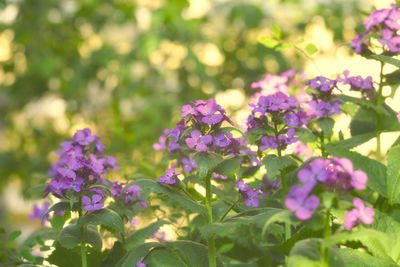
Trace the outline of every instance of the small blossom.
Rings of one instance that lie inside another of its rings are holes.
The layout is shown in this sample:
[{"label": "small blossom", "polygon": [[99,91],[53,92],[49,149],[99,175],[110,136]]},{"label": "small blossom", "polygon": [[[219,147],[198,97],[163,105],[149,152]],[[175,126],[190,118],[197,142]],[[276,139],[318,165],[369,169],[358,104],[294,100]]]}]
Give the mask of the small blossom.
[{"label": "small blossom", "polygon": [[33,207],[32,214],[29,215],[29,219],[33,220],[34,219],[41,219],[41,223],[44,224],[49,218],[49,214],[47,214],[43,219],[43,215],[48,211],[50,205],[48,202],[44,202],[42,207],[41,209],[38,205],[34,205]]},{"label": "small blossom", "polygon": [[307,220],[312,217],[312,212],[319,207],[319,198],[314,195],[308,196],[308,195],[312,188],[308,184],[301,187],[294,185],[291,189],[285,201],[285,204],[288,209],[295,212],[296,217],[302,220]]},{"label": "small blossom", "polygon": [[146,264],[143,263],[144,257],[143,257],[137,262],[136,267],[146,267]]},{"label": "small blossom", "polygon": [[375,214],[375,213],[372,208],[368,207],[365,207],[365,206],[362,200],[358,198],[354,198],[353,201],[355,208],[348,212],[347,212],[345,217],[344,224],[345,228],[350,230],[351,229],[357,224],[358,220],[366,224],[372,224],[374,219],[373,218]]},{"label": "small blossom", "polygon": [[82,196],[82,202],[84,205],[83,209],[84,209],[87,211],[94,210],[98,210],[103,208],[104,206],[104,204],[100,202],[102,200],[102,196],[98,194],[94,194],[91,198],[87,196]]},{"label": "small blossom", "polygon": [[178,178],[176,177],[180,174],[175,173],[175,168],[169,168],[171,169],[167,169],[164,176],[160,176],[158,180],[158,183],[170,184],[171,185],[176,184],[178,182]]}]

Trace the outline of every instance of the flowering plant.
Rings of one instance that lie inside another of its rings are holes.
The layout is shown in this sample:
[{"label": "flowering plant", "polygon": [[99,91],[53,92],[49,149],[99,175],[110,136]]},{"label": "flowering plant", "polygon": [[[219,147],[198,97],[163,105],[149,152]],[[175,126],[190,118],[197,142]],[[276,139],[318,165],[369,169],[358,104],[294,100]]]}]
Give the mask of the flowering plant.
[{"label": "flowering plant", "polygon": [[[400,191],[400,140],[396,140],[384,157],[381,150],[381,136],[383,132],[400,131],[400,124],[394,110],[384,103],[383,88],[394,74],[384,74],[384,65],[389,64],[400,68],[400,61],[393,57],[399,53],[400,7],[394,4],[391,8],[373,11],[364,23],[366,31],[358,35],[351,44],[355,52],[369,59],[379,60],[381,66],[379,81],[373,81],[372,77],[352,76],[347,69],[335,77],[309,77],[293,69],[278,75],[268,74],[263,80],[253,83],[252,88],[256,90],[249,103],[249,114],[243,129],[236,126],[226,111],[213,98],[193,101],[181,108],[181,117],[174,128],[165,130],[153,148],[163,155],[163,172],[153,179],[133,179],[127,182],[109,181],[105,176],[112,170],[118,170],[115,158],[104,155],[105,149],[97,136],[88,129],[77,130],[71,141],[62,142],[58,162],[52,165],[49,175],[51,179],[44,189],[44,196],[51,197],[53,205],[45,201],[42,207],[35,207],[30,219],[39,218],[45,227],[28,238],[15,262],[23,264],[53,264],[59,266],[211,266],[398,266],[400,262],[400,242],[391,235],[400,233],[399,211]],[[350,126],[351,137],[345,139],[343,133],[334,131],[335,117],[343,113],[353,116]],[[375,155],[368,157],[357,153],[352,149],[374,138],[377,144]],[[138,223],[137,216],[142,209],[150,210],[157,220],[136,230]],[[173,242],[159,228],[165,224],[176,230],[177,239]],[[48,251],[47,256],[33,256],[38,246],[40,251]],[[345,86],[360,97],[343,94]]]}]

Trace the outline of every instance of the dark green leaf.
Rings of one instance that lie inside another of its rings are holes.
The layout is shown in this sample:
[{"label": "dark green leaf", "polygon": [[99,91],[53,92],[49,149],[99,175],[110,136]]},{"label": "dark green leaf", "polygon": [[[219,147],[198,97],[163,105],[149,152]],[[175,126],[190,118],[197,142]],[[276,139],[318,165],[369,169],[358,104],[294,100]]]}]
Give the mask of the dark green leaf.
[{"label": "dark green leaf", "polygon": [[106,208],[104,208],[104,209],[92,211],[87,213],[81,217],[80,218],[78,222],[78,226],[86,225],[87,224],[100,225],[107,228],[109,230],[116,231],[114,232],[124,233],[124,224],[120,216],[114,211],[110,209]]},{"label": "dark green leaf", "polygon": [[144,180],[139,180],[129,183],[126,187],[133,185],[139,185],[141,188],[141,194],[147,195],[151,192],[167,196],[178,204],[184,207],[188,210],[194,212],[205,214],[207,213],[207,209],[202,205],[192,200],[185,195],[180,192],[176,191],[164,186],[162,186],[156,182],[151,180],[143,179]]},{"label": "dark green leaf", "polygon": [[[55,265],[59,267],[63,267],[82,266],[81,259],[81,251],[80,247],[76,247],[73,249],[67,249],[63,247],[57,243],[55,249],[52,253],[46,260],[50,263]],[[100,266],[100,263],[103,257],[102,253],[98,250],[89,247],[86,248],[87,255],[87,259],[88,267],[95,267]]]},{"label": "dark green leaf", "polygon": [[388,151],[387,158],[387,192],[389,203],[392,204],[399,203],[400,191],[400,146],[397,146],[392,148]]},{"label": "dark green leaf", "polygon": [[[308,239],[297,242],[294,246],[290,252],[288,262],[288,267],[321,267],[321,259],[322,255],[320,251],[321,245],[321,239],[311,238],[313,239]],[[338,249],[332,246],[329,250],[329,267],[341,267],[346,266],[344,261],[341,258],[338,252]]]},{"label": "dark green leaf", "polygon": [[267,170],[267,174],[270,179],[276,177],[279,172],[280,171],[286,169],[284,168],[293,167],[297,167],[297,162],[293,159],[291,157],[287,156],[278,157],[274,155],[266,155],[262,160],[262,161],[265,166]]},{"label": "dark green leaf", "polygon": [[9,243],[12,242],[21,235],[22,232],[19,230],[11,232],[8,236],[8,239],[7,239]]},{"label": "dark green leaf", "polygon": [[328,117],[324,117],[317,120],[316,123],[321,129],[324,133],[325,136],[329,138],[332,134],[332,130],[335,122],[332,118]]},{"label": "dark green leaf", "polygon": [[125,250],[129,250],[138,245],[142,243],[148,238],[162,226],[166,224],[169,224],[169,222],[163,220],[159,220],[147,226],[136,231],[130,236],[126,239],[124,246]]},{"label": "dark green leaf", "polygon": [[376,133],[372,132],[353,136],[352,137],[338,142],[335,144],[338,146],[340,146],[348,149],[353,148],[366,142],[375,137],[376,137]]},{"label": "dark green leaf", "polygon": [[386,63],[393,65],[400,68],[400,60],[387,56],[381,55],[375,55],[373,54],[369,56],[380,61]]},{"label": "dark green leaf", "polygon": [[398,265],[393,262],[375,257],[365,252],[360,251],[360,250],[348,248],[342,248],[338,251],[341,257],[346,264],[346,266],[357,267],[375,267],[379,266],[392,267],[396,267],[400,266]]},{"label": "dark green leaf", "polygon": [[216,166],[223,160],[221,156],[215,153],[209,152],[198,152],[194,154],[193,159],[195,160],[199,174],[200,178],[204,178],[210,170]]},{"label": "dark green leaf", "polygon": [[244,212],[228,218],[223,221],[222,223],[218,222],[205,226],[200,228],[201,233],[206,237],[214,234],[218,234],[230,230],[235,231],[238,227],[244,225],[257,224],[262,227],[266,221],[275,215],[283,211],[282,209],[272,208],[267,208],[265,209],[253,210],[252,213]]},{"label": "dark green leaf", "polygon": [[227,176],[237,171],[241,163],[239,158],[237,157],[232,158],[224,159],[223,161],[213,168],[213,171],[217,173],[222,175]]},{"label": "dark green leaf", "polygon": [[112,248],[109,252],[106,258],[101,264],[100,266],[103,267],[115,266],[124,256],[126,253],[126,251],[122,243],[117,241],[118,242],[115,242]]},{"label": "dark green leaf", "polygon": [[[63,228],[59,235],[58,240],[61,246],[65,247],[63,248],[71,249],[75,247],[79,244],[81,243],[81,233],[80,229],[77,225],[73,224],[67,226]],[[101,237],[100,237],[96,228],[92,226],[88,226],[85,230],[85,239],[86,243],[92,245],[92,247],[98,250],[101,250],[102,246],[102,242]]]}]

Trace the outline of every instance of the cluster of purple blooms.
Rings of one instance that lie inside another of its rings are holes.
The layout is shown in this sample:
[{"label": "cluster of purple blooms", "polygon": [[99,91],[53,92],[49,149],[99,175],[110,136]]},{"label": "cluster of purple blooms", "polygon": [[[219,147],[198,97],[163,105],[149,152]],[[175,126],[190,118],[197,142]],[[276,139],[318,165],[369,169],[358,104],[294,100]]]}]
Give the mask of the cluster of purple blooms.
[{"label": "cluster of purple blooms", "polygon": [[[248,132],[258,128],[267,128],[273,126],[269,124],[273,121],[275,123],[285,117],[285,122],[286,126],[291,127],[306,125],[308,124],[308,120],[304,111],[298,107],[299,104],[295,97],[287,95],[281,92],[277,92],[266,96],[260,96],[257,102],[249,105],[253,109],[247,120],[247,130]],[[275,149],[279,147],[284,147],[297,141],[299,138],[294,136],[295,132],[295,128],[286,128],[285,130],[281,129],[278,136],[263,136],[260,141],[261,141],[260,150],[263,151],[269,149]],[[272,116],[269,122],[268,120],[268,116]]]},{"label": "cluster of purple blooms", "polygon": [[294,185],[287,196],[285,202],[286,207],[290,210],[295,212],[296,217],[302,220],[307,220],[312,216],[312,212],[318,208],[319,204],[319,198],[311,193],[315,186],[319,184],[330,190],[341,193],[348,193],[354,189],[361,190],[366,189],[366,184],[368,179],[366,173],[360,170],[354,170],[352,163],[348,158],[335,158],[329,159],[316,159],[309,164],[309,165],[298,172],[298,178],[303,185]]},{"label": "cluster of purple blooms", "polygon": [[352,42],[351,45],[355,52],[359,54],[366,50],[370,44],[370,36],[374,36],[378,35],[378,42],[382,45],[384,49],[392,53],[396,53],[400,52],[400,36],[397,34],[400,29],[400,10],[398,4],[392,4],[392,7],[387,9],[382,9],[373,11],[369,16],[367,20],[363,22],[366,29],[366,31],[359,34],[356,37]]},{"label": "cluster of purple blooms", "polygon": [[72,193],[80,197],[83,205],[83,209],[87,211],[100,209],[104,207],[103,201],[107,192],[100,186],[96,187],[96,184],[111,186],[110,190],[115,198],[123,195],[124,201],[127,203],[132,202],[133,195],[143,206],[147,205],[140,198],[140,187],[135,185],[122,189],[123,183],[114,182],[110,183],[102,177],[112,169],[117,170],[116,161],[114,157],[105,156],[103,152],[105,148],[102,143],[98,140],[99,136],[92,134],[89,128],[76,131],[71,141],[65,141],[60,144],[62,148],[56,152],[59,157],[59,161],[53,164],[49,173],[51,180],[49,184],[46,188],[44,197],[51,193],[58,198],[70,198]]},{"label": "cluster of purple blooms", "polygon": [[[217,131],[223,122],[225,121],[233,125],[233,122],[226,115],[226,111],[219,106],[214,99],[205,100],[198,100],[190,105],[184,105],[182,108],[182,119],[177,123],[176,128],[164,130],[163,135],[159,138],[159,142],[154,144],[153,147],[156,150],[168,150],[169,152],[180,151],[184,149],[185,145],[189,148],[196,151],[210,151],[219,152],[226,155],[229,154],[238,154],[240,150],[236,147],[243,145],[243,141],[239,138],[234,138],[231,133],[219,132]],[[190,132],[185,131],[190,128],[194,130]]]},{"label": "cluster of purple blooms", "polygon": [[251,207],[258,207],[259,205],[259,198],[265,196],[269,195],[273,193],[277,190],[279,189],[279,181],[275,179],[272,183],[265,175],[263,178],[263,183],[253,188],[250,188],[250,184],[245,182],[241,179],[236,182],[235,186],[238,190],[246,206]]},{"label": "cluster of purple blooms", "polygon": [[345,214],[344,225],[346,229],[350,230],[355,226],[357,225],[359,221],[363,222],[365,224],[372,224],[374,219],[373,218],[375,214],[374,210],[372,208],[368,207],[365,206],[362,200],[358,198],[354,198],[353,201],[355,208]]}]

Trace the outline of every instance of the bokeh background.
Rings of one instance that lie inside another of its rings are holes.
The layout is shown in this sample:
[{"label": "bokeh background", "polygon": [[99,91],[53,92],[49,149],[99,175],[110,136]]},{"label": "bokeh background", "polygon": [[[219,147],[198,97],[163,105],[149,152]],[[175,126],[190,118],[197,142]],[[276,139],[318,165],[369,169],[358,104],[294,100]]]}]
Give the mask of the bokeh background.
[{"label": "bokeh background", "polygon": [[[376,76],[377,66],[353,54],[347,45],[363,27],[361,23],[373,7],[381,8],[388,7],[392,1],[386,0],[239,0],[67,0],[59,1],[37,0],[0,0],[0,224],[9,230],[24,229],[24,235],[40,225],[39,221],[31,222],[27,218],[36,197],[26,193],[28,189],[46,182],[49,165],[57,159],[54,152],[61,141],[69,139],[77,129],[89,127],[100,136],[106,147],[106,154],[117,157],[121,170],[112,174],[112,179],[122,179],[139,173],[155,177],[162,171],[159,154],[153,151],[152,146],[164,128],[171,128],[179,117],[180,107],[189,101],[214,97],[240,125],[246,114],[247,97],[252,94],[251,83],[263,78],[266,73],[277,74],[290,68],[302,70],[308,75],[332,75],[348,69],[355,74]],[[294,43],[303,39],[298,47],[277,51],[257,43],[258,36],[272,36],[272,24],[281,29],[283,40]],[[304,46],[313,43],[318,51],[312,54],[303,53]],[[345,129],[348,118],[343,117],[342,124]]]}]

